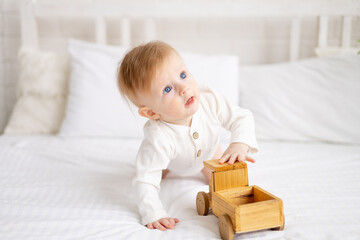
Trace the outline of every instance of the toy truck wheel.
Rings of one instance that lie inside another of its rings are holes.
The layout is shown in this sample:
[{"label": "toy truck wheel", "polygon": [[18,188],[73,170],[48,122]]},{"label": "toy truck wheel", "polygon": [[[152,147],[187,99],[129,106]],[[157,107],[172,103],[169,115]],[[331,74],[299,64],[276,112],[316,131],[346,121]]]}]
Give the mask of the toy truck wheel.
[{"label": "toy truck wheel", "polygon": [[209,210],[209,200],[208,195],[204,192],[200,192],[197,194],[196,201],[196,206],[198,214],[203,216],[208,214]]},{"label": "toy truck wheel", "polygon": [[233,240],[234,234],[234,232],[232,224],[230,217],[226,214],[219,217],[219,228],[220,234],[222,239],[227,240]]}]

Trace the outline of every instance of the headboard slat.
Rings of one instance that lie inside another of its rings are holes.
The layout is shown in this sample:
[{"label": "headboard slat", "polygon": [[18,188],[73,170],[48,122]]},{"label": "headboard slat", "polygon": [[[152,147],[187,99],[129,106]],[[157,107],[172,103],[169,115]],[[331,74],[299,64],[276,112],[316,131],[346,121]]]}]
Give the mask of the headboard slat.
[{"label": "headboard slat", "polygon": [[127,17],[123,17],[121,20],[121,42],[120,44],[125,47],[130,47],[131,45],[131,32],[130,19]]},{"label": "headboard slat", "polygon": [[341,43],[343,48],[350,48],[351,44],[351,26],[352,20],[351,16],[343,16],[342,35],[342,39]]},{"label": "headboard slat", "polygon": [[301,30],[301,18],[297,17],[291,20],[291,30],[290,49],[290,57],[289,55],[290,61],[295,61],[299,59],[300,44]]},{"label": "headboard slat", "polygon": [[37,48],[38,48],[38,30],[37,25],[36,18],[34,14],[34,9],[33,11],[34,6],[31,1],[27,1],[22,4],[21,5],[21,34],[22,46]]},{"label": "headboard slat", "polygon": [[144,38],[145,42],[146,42],[157,39],[156,38],[156,24],[154,19],[152,18],[147,18],[144,23],[145,39]]},{"label": "headboard slat", "polygon": [[328,27],[328,16],[320,16],[319,20],[319,24],[318,41],[318,46],[319,48],[326,47],[327,45]]},{"label": "headboard slat", "polygon": [[105,17],[101,16],[98,16],[96,19],[96,38],[96,42],[100,44],[106,44],[107,42],[107,33],[106,22]]}]

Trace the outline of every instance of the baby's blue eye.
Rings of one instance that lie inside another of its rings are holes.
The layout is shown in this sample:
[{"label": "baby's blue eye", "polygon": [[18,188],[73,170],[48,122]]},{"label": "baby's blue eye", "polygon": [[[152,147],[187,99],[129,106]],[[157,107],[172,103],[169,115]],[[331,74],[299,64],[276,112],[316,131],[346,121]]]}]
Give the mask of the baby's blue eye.
[{"label": "baby's blue eye", "polygon": [[181,73],[180,76],[181,79],[185,79],[186,78],[186,74],[185,73]]},{"label": "baby's blue eye", "polygon": [[166,88],[165,86],[164,92],[165,94],[170,92],[172,89],[172,87],[168,86]]}]

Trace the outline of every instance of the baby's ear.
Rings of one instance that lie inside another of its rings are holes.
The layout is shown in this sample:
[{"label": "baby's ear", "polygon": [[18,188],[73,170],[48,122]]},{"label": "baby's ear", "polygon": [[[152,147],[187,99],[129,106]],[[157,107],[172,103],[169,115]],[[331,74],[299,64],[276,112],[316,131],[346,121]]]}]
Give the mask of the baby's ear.
[{"label": "baby's ear", "polygon": [[138,112],[140,116],[145,117],[150,119],[155,120],[160,118],[160,114],[156,113],[151,109],[145,106],[143,106],[139,108]]}]

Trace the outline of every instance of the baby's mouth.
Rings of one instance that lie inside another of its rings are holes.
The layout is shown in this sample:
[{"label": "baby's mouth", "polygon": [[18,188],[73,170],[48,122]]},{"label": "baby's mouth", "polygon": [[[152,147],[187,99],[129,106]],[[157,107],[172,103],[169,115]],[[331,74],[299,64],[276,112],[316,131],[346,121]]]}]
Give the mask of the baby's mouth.
[{"label": "baby's mouth", "polygon": [[190,97],[187,101],[185,105],[185,107],[188,107],[194,103],[194,97],[192,97],[194,96]]}]

